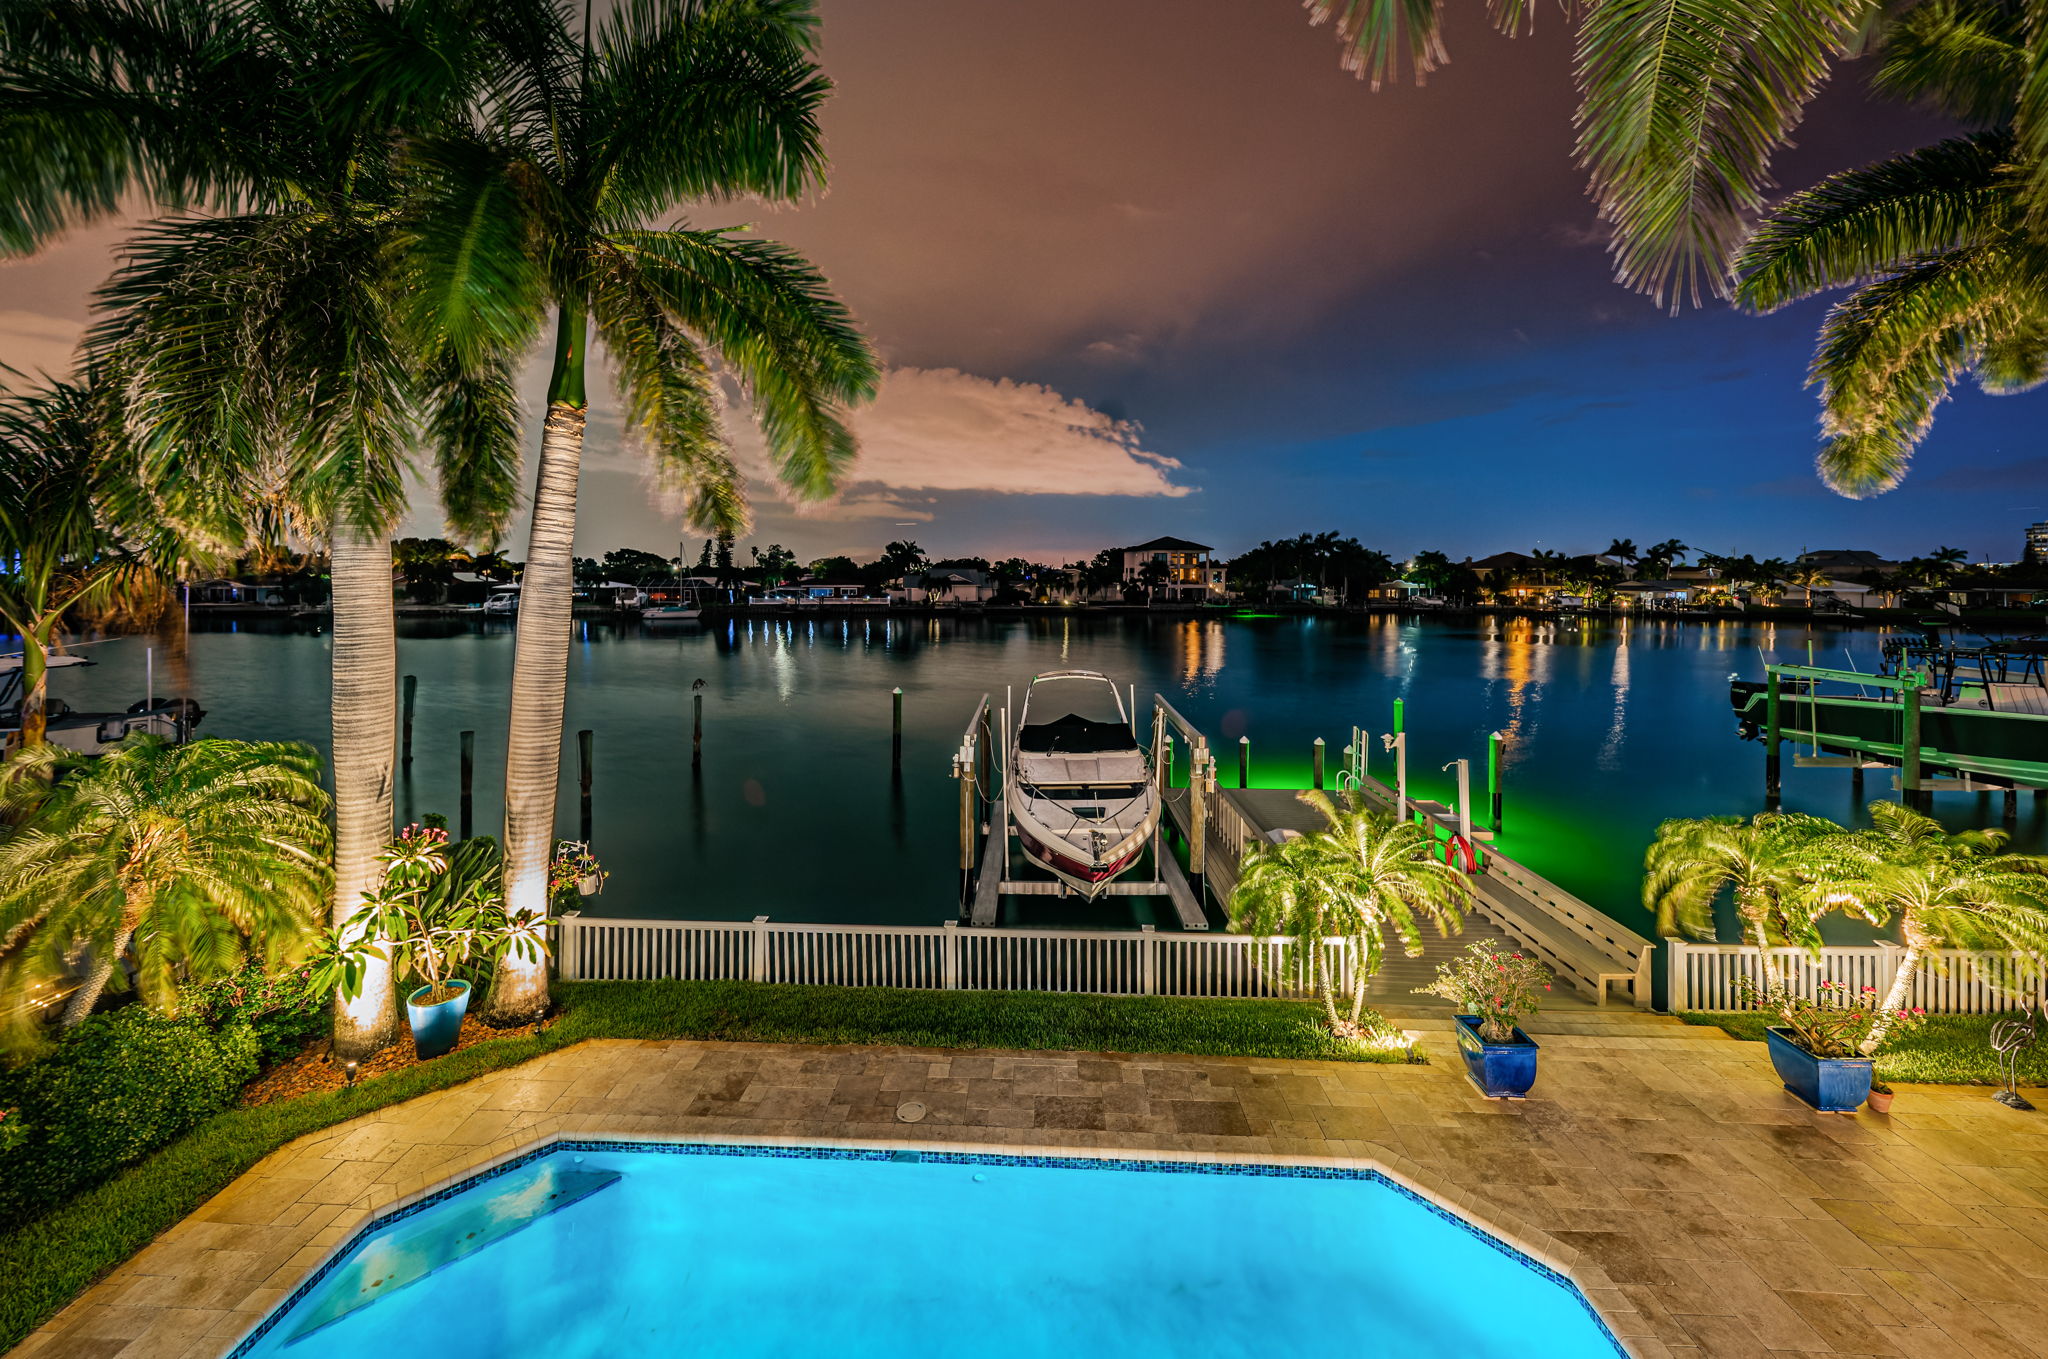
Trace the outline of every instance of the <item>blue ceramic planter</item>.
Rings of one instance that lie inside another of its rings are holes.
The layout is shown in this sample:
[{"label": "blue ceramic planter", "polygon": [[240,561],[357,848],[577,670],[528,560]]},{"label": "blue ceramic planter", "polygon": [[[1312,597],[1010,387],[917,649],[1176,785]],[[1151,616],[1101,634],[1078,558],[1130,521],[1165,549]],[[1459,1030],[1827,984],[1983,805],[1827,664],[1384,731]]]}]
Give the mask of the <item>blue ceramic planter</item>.
[{"label": "blue ceramic planter", "polygon": [[446,1001],[430,1004],[422,1003],[432,988],[422,986],[408,997],[406,1009],[414,1037],[417,1056],[422,1060],[444,1055],[455,1047],[471,993],[470,984],[464,980],[450,983],[458,992]]},{"label": "blue ceramic planter", "polygon": [[1788,1028],[1773,1026],[1766,1029],[1767,1045],[1773,1065],[1787,1091],[1822,1112],[1852,1112],[1865,1102],[1871,1090],[1874,1063],[1872,1058],[1818,1058],[1797,1044]]},{"label": "blue ceramic planter", "polygon": [[1514,1029],[1514,1042],[1496,1043],[1483,1040],[1479,1032],[1479,1017],[1474,1015],[1455,1015],[1456,1034],[1468,1075],[1487,1098],[1523,1098],[1534,1083],[1537,1069],[1538,1045],[1518,1027]]}]

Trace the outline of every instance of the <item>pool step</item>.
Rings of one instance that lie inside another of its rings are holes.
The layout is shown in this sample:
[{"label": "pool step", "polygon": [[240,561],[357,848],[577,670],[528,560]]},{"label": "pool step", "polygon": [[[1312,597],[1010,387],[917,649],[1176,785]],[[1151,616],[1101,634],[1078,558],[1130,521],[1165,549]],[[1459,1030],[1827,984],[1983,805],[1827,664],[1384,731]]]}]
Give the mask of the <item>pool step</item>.
[{"label": "pool step", "polygon": [[576,1169],[549,1158],[534,1167],[512,1173],[487,1191],[471,1189],[439,1211],[429,1209],[369,1238],[316,1289],[300,1322],[285,1343],[290,1345],[343,1318],[618,1182],[623,1176],[614,1171]]}]

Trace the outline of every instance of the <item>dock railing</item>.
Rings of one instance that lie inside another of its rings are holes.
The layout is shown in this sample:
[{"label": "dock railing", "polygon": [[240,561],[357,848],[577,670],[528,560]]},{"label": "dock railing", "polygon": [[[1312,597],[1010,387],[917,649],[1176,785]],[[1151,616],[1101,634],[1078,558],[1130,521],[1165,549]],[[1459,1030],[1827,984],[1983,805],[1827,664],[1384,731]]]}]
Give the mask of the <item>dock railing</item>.
[{"label": "dock railing", "polygon": [[[760,917],[750,922],[650,920],[587,917],[572,910],[555,920],[557,969],[565,980],[744,980],[814,985],[1244,998],[1293,996],[1281,973],[1286,940],[1200,933],[1023,929],[977,930],[950,922],[936,927],[783,923]],[[1334,984],[1345,990],[1353,984],[1353,952],[1344,939],[1325,940]]]},{"label": "dock railing", "polygon": [[[1904,1004],[1937,1013],[1990,1013],[2019,1008],[2024,1000],[2048,1004],[2048,976],[2039,960],[2017,952],[1983,952],[1938,949],[1917,967]],[[1668,1004],[1673,1011],[1743,1011],[1757,1008],[1743,998],[1741,977],[1761,986],[1765,980],[1764,951],[1753,945],[1709,944],[1667,939]],[[1769,957],[1789,989],[1813,999],[1824,981],[1861,993],[1866,986],[1883,997],[1895,980],[1905,952],[1898,943],[1882,942],[1858,946],[1824,946],[1817,954],[1797,947],[1769,949]]]}]

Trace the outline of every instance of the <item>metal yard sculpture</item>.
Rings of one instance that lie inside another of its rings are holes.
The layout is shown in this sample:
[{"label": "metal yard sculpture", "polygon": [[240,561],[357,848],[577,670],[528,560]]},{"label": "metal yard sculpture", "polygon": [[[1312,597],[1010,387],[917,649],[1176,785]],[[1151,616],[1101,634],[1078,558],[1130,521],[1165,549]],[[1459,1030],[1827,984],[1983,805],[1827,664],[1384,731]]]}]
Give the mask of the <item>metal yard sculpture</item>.
[{"label": "metal yard sculpture", "polygon": [[2030,997],[2022,1002],[2020,1011],[1994,1022],[1989,1031],[1990,1046],[1997,1055],[2002,1087],[1991,1096],[1996,1101],[2016,1110],[2029,1111],[2035,1107],[2018,1092],[2018,1065],[2020,1057],[2038,1039],[2044,1016]]}]

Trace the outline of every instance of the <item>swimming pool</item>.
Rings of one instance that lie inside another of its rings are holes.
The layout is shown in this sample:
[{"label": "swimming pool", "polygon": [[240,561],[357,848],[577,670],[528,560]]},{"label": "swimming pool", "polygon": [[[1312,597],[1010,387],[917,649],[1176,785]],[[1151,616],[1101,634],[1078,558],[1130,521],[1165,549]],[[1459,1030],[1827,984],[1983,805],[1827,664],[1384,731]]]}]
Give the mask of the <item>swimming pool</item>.
[{"label": "swimming pool", "polygon": [[301,1359],[407,1353],[443,1359],[636,1355],[896,1357],[910,1355],[1148,1359],[1324,1353],[1392,1359],[1611,1359],[1621,1351],[1576,1290],[1560,1276],[1371,1171],[842,1149],[563,1142],[511,1162],[376,1222],[297,1290],[233,1354]]}]

